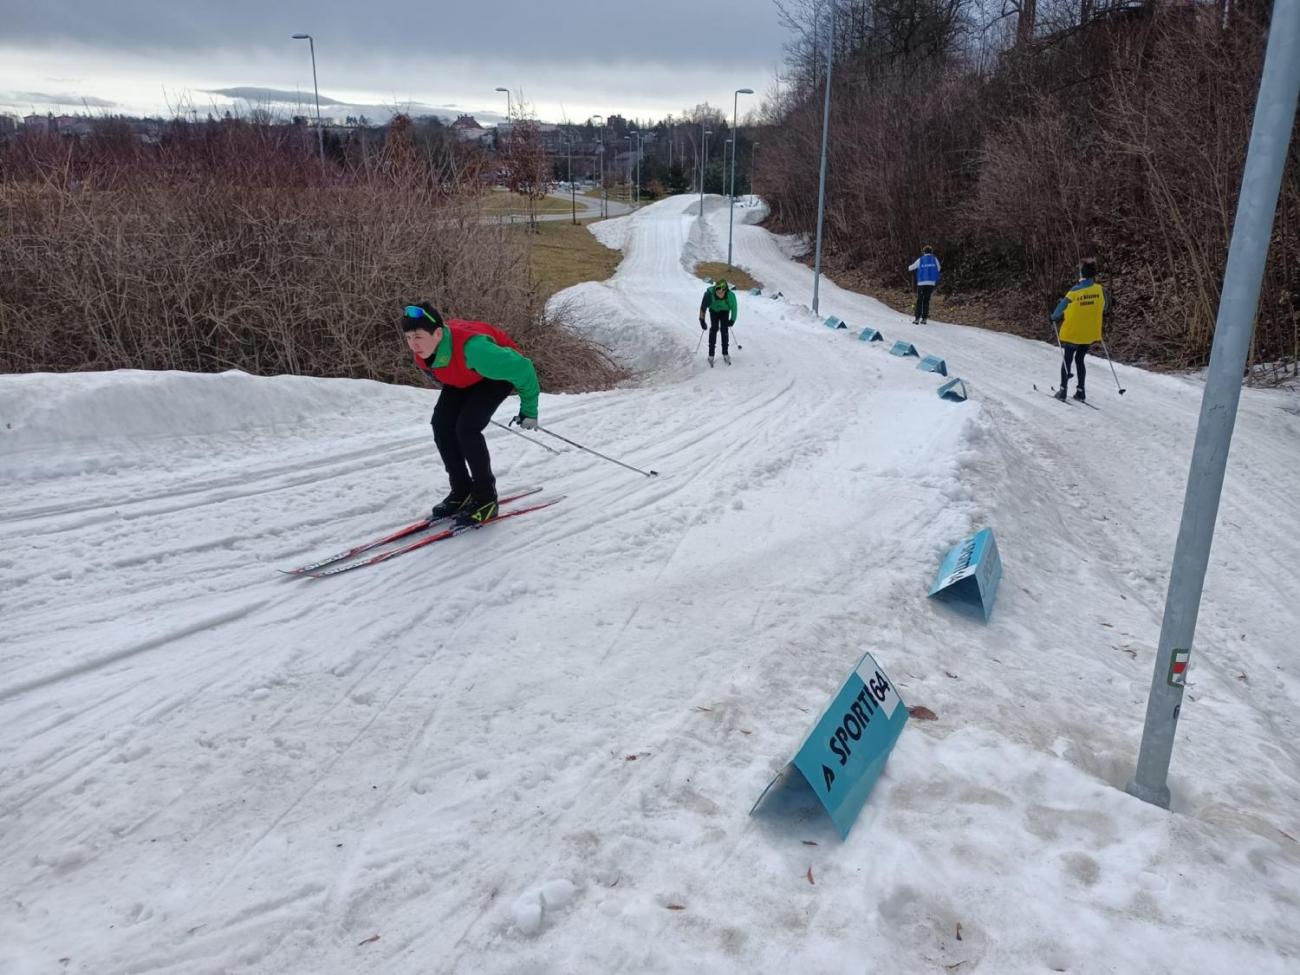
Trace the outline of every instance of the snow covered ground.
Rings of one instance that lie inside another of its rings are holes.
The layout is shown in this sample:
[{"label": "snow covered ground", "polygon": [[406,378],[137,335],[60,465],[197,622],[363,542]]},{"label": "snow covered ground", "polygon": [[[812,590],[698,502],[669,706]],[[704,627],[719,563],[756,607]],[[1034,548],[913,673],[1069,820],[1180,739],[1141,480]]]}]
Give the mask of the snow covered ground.
[{"label": "snow covered ground", "polygon": [[[709,369],[695,351],[700,285],[682,261],[726,256],[726,208],[714,197],[702,227],[687,196],[593,228],[628,254],[615,278],[561,295],[646,375],[634,389],[542,399],[543,425],[663,476],[649,480],[570,448],[556,457],[496,429],[490,435],[502,487],[539,483],[568,497],[559,506],[330,581],[290,579],[276,573],[418,516],[444,487],[427,424],[434,392],[362,382],[141,373],[0,377],[0,836],[0,973],[302,973],[1052,972],[1294,972],[1300,969],[1300,575],[1295,480],[1300,434],[1295,394],[1245,391],[1173,763],[1174,811],[1162,812],[1123,793],[1134,763],[1201,390],[1197,381],[1118,367],[1129,394],[1119,399],[1104,362],[1091,361],[1091,409],[1050,400],[1056,353],[1044,344],[940,323],[923,327],[823,279],[821,308],[854,328],[826,330],[807,308],[812,276],[760,227],[736,225],[736,260],[785,299],[742,296],[732,367]],[[911,720],[847,842],[824,820],[749,815],[749,809],[865,649],[935,721]],[[987,626],[924,597],[944,550],[985,524],[996,530],[1007,571]],[[942,356],[973,393],[965,405],[938,400],[938,378],[853,337],[863,324]]]}]

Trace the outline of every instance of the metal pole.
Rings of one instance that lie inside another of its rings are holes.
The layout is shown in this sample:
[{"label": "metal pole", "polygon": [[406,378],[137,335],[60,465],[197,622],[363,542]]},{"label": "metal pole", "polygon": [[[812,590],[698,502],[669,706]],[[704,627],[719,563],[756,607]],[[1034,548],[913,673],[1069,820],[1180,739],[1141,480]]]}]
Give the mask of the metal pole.
[{"label": "metal pole", "polygon": [[753,144],[751,156],[750,196],[752,201],[755,194],[756,159],[759,143],[756,139]]},{"label": "metal pole", "polygon": [[700,173],[700,217],[703,218],[704,213],[705,169],[707,162],[707,146],[708,136],[712,134],[711,131],[704,128],[704,123],[701,123],[702,137],[702,149]]},{"label": "metal pole", "polygon": [[729,215],[728,252],[728,267],[732,267],[732,246],[735,200],[735,171],[739,145],[738,140],[738,97],[739,93],[754,94],[752,89],[744,88],[736,90],[733,96],[733,119],[732,136],[733,142],[731,164],[730,197],[731,211]]},{"label": "metal pole", "polygon": [[1168,809],[1170,798],[1167,777],[1229,450],[1255,318],[1280,187],[1300,93],[1300,0],[1275,0],[1266,53],[1216,323],[1210,363],[1196,435],[1136,770],[1126,791],[1138,798]]},{"label": "metal pole", "polygon": [[576,211],[576,189],[573,179],[573,138],[571,129],[568,144],[568,178],[570,183],[571,193],[572,223],[577,226]]},{"label": "metal pole", "polygon": [[819,311],[819,290],[825,205],[829,119],[833,57],[835,18],[835,9],[833,3],[830,12],[829,39],[827,49],[827,66],[824,105],[818,200],[813,294],[812,299],[812,309],[815,314]]},{"label": "metal pole", "polygon": [[323,177],[325,173],[325,161],[323,145],[323,130],[321,120],[316,64],[314,54],[314,39],[312,35],[304,33],[292,35],[292,39],[308,39],[313,72],[313,82],[315,101],[319,151],[322,173]]}]

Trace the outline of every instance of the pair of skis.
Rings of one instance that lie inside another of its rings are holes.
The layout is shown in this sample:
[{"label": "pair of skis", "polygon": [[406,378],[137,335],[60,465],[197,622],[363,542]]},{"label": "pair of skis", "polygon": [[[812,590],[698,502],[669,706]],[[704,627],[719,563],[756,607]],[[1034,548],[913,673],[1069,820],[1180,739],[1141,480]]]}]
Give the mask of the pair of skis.
[{"label": "pair of skis", "polygon": [[[1076,403],[1100,412],[1100,408],[1085,400],[1078,400],[1069,397],[1059,401],[1067,403]],[[1052,386],[1048,394],[1054,399],[1059,399],[1056,395],[1059,387]],[[1038,391],[1039,387],[1035,383],[1033,386],[1034,390]]]},{"label": "pair of skis", "polygon": [[[551,506],[562,500],[563,496],[534,502],[523,507],[502,511],[495,517],[483,523],[459,523],[452,517],[422,519],[397,530],[381,538],[359,545],[337,554],[297,568],[282,570],[287,575],[324,578],[379,563],[469,531],[488,526],[497,522]],[[499,499],[499,505],[503,506],[542,492],[542,487],[529,487],[507,494]],[[383,547],[412,536],[419,536],[394,548]],[[429,534],[419,534],[428,530],[438,529]],[[375,553],[358,559],[367,552]]]}]

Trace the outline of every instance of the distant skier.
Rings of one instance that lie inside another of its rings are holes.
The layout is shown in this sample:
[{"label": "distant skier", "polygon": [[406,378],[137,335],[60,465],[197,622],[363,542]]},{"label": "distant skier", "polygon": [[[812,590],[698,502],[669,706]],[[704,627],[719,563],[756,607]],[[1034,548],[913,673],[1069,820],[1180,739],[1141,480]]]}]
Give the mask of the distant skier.
[{"label": "distant skier", "polygon": [[913,324],[927,324],[931,296],[940,279],[940,263],[931,246],[924,246],[922,255],[907,268],[916,274],[916,298]]},{"label": "distant skier", "polygon": [[502,330],[485,323],[443,318],[430,304],[406,305],[400,326],[418,367],[442,385],[431,419],[435,442],[449,478],[451,492],[432,508],[432,517],[455,516],[464,523],[483,523],[495,517],[498,509],[495,479],[483,432],[498,407],[513,391],[520,395],[520,410],[510,424],[518,423],[525,429],[537,429],[539,387],[534,364]]},{"label": "distant skier", "polygon": [[1065,400],[1068,379],[1072,372],[1077,377],[1077,386],[1073,398],[1080,401],[1086,401],[1085,385],[1086,373],[1085,356],[1091,344],[1102,340],[1103,315],[1109,308],[1109,299],[1102,286],[1096,282],[1096,259],[1088,258],[1081,261],[1079,268],[1079,280],[1061,300],[1051,316],[1053,322],[1061,322],[1058,337],[1063,353],[1060,383],[1055,395],[1058,400]]},{"label": "distant skier", "polygon": [[[719,329],[721,332],[721,343],[724,362],[730,366],[729,349],[729,328],[735,325],[737,314],[737,303],[735,295],[725,279],[719,279],[711,286],[705,290],[699,309],[699,320],[702,331],[707,327],[709,332],[709,346],[708,359],[709,365],[713,366]],[[709,311],[710,325],[705,325],[705,311]]]}]

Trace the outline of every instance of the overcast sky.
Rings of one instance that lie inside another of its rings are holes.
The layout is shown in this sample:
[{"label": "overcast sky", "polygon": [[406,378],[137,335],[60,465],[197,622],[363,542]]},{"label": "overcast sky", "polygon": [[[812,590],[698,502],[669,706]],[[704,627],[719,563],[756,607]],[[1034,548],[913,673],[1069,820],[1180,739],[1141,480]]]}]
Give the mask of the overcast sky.
[{"label": "overcast sky", "polygon": [[289,39],[302,31],[314,35],[323,115],[385,114],[395,108],[448,115],[466,111],[491,124],[505,114],[506,96],[493,90],[500,85],[525,98],[537,116],[549,121],[580,121],[592,114],[622,114],[649,120],[705,102],[730,110],[734,89],[751,86],[759,95],[741,99],[741,115],[771,89],[785,39],[773,0],[316,0],[172,0],[0,0],[0,112],[111,112],[163,114],[180,105],[205,113],[233,105],[223,91],[243,95],[234,104],[295,111],[299,95],[310,104],[312,79],[308,42]]}]

